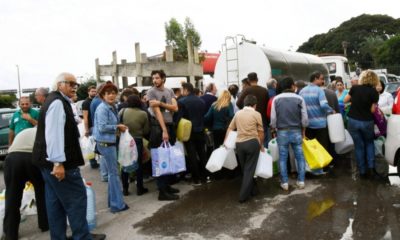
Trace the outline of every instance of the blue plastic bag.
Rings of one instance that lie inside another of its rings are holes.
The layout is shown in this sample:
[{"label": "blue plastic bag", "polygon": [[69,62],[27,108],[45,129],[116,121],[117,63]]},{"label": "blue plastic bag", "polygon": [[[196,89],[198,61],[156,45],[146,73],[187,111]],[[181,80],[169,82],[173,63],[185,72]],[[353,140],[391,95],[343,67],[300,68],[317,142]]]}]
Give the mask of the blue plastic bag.
[{"label": "blue plastic bag", "polygon": [[160,147],[151,149],[152,167],[152,176],[155,177],[172,174],[172,169],[171,165],[170,156],[171,147],[169,143],[170,142],[163,142]]}]

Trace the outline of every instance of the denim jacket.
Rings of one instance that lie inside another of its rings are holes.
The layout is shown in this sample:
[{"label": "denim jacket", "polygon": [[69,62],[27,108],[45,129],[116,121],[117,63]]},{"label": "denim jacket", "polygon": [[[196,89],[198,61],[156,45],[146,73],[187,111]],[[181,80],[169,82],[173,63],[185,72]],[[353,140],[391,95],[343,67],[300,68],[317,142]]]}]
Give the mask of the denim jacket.
[{"label": "denim jacket", "polygon": [[98,107],[95,112],[93,131],[93,135],[96,141],[100,142],[111,143],[116,143],[116,136],[118,120],[118,117],[115,106],[112,106],[103,101]]}]

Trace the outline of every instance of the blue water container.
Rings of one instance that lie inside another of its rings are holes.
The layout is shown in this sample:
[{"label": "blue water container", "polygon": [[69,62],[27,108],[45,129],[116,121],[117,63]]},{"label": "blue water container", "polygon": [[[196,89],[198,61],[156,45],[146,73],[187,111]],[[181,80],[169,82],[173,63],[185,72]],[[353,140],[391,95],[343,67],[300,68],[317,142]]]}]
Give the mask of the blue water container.
[{"label": "blue water container", "polygon": [[92,183],[90,182],[86,182],[86,186],[87,202],[87,212],[86,216],[88,224],[89,231],[91,231],[96,228],[96,206],[95,193],[92,187]]}]

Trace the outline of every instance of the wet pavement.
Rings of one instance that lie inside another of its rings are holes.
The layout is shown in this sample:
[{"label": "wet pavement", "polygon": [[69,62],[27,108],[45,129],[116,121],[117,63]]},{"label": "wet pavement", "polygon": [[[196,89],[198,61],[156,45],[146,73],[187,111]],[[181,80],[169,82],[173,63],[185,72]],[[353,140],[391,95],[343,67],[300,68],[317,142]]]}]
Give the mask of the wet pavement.
[{"label": "wet pavement", "polygon": [[[94,188],[96,192],[97,218],[98,223],[95,232],[108,234],[106,239],[296,239],[400,239],[400,188],[380,180],[362,180],[357,178],[353,160],[348,156],[340,159],[327,175],[318,177],[307,176],[305,189],[297,189],[295,176],[291,176],[289,193],[280,189],[278,176],[268,179],[258,179],[259,194],[243,204],[238,203],[238,195],[240,184],[240,178],[221,180],[197,187],[193,187],[184,182],[177,185],[182,191],[180,200],[175,202],[160,202],[156,200],[157,194],[154,181],[146,184],[151,192],[142,196],[130,195],[124,199],[131,208],[123,213],[111,214],[107,208],[107,184],[100,182],[98,172],[86,166],[82,171],[83,176],[94,183]],[[48,233],[40,233],[36,226],[36,216],[30,216],[20,227],[20,234],[23,239],[49,239]],[[135,189],[132,183],[131,192]]]}]

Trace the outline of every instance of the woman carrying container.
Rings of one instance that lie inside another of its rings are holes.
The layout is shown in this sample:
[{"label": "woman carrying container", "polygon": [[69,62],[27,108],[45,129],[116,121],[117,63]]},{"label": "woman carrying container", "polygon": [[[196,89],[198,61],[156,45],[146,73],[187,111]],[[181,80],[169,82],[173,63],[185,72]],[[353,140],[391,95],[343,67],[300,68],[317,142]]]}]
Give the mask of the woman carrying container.
[{"label": "woman carrying container", "polygon": [[[143,186],[143,166],[142,162],[143,146],[143,137],[149,133],[149,122],[148,117],[146,112],[142,110],[142,103],[140,98],[136,95],[132,95],[127,98],[127,107],[121,110],[120,115],[121,123],[127,126],[130,134],[134,139],[136,144],[138,156],[137,163],[138,161],[138,168],[136,171],[136,191],[137,195],[141,195],[147,193],[148,189]],[[123,168],[121,172],[121,176],[123,188],[123,193],[125,196],[129,195],[129,176],[130,172],[129,168]]]},{"label": "woman carrying container", "polygon": [[263,144],[264,140],[264,134],[261,114],[255,110],[257,102],[257,98],[253,95],[249,94],[244,98],[244,108],[236,113],[230,124],[226,134],[227,137],[230,131],[237,131],[236,147],[238,158],[242,171],[243,175],[239,198],[239,202],[243,203],[249,199],[253,195],[257,192],[254,176],[260,151],[265,152]]},{"label": "woman carrying container", "polygon": [[379,82],[379,79],[376,73],[371,70],[365,70],[360,76],[360,85],[353,86],[344,100],[345,103],[351,101],[351,107],[348,116],[348,130],[354,141],[355,147],[355,152],[359,173],[361,178],[373,177],[374,175],[375,160],[374,137],[374,124],[373,113],[375,110],[376,103],[378,103],[379,95],[375,88]]},{"label": "woman carrying container", "polygon": [[102,100],[102,102],[96,110],[94,120],[94,128],[93,135],[96,141],[98,150],[105,159],[105,163],[108,175],[108,204],[111,212],[114,213],[126,210],[130,207],[124,203],[121,185],[118,174],[117,153],[116,147],[117,133],[118,130],[122,132],[126,131],[127,127],[122,124],[118,124],[118,116],[117,109],[115,105],[115,101],[118,91],[117,87],[110,82],[105,84],[104,87],[100,90],[99,95]]},{"label": "woman carrying container", "polygon": [[216,102],[214,102],[208,111],[205,116],[205,122],[212,126],[212,130],[214,138],[214,147],[217,148],[223,144],[226,132],[227,129],[234,115],[234,111],[233,106],[231,102],[231,95],[228,90],[224,90],[220,95]]}]

